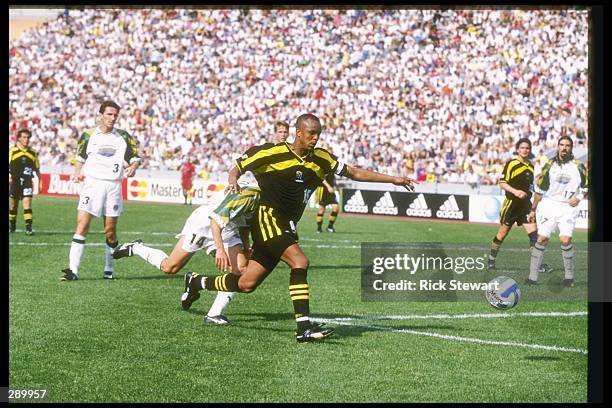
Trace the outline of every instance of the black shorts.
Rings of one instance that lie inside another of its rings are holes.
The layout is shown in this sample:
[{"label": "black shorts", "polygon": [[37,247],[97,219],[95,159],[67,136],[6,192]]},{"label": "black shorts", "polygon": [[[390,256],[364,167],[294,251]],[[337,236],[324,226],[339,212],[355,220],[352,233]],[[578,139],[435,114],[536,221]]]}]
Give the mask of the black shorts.
[{"label": "black shorts", "polygon": [[512,226],[516,222],[517,225],[520,226],[524,223],[528,223],[527,216],[531,210],[531,200],[511,200],[506,198],[500,211],[500,223],[508,226]]},{"label": "black shorts", "polygon": [[298,242],[298,237],[296,229],[296,223],[288,218],[281,212],[271,207],[261,204],[256,209],[251,222],[251,232],[253,240],[253,252],[250,259],[256,261],[270,271],[275,268],[286,248]]},{"label": "black shorts", "polygon": [[22,198],[31,197],[33,196],[33,183],[31,178],[18,178],[15,180],[14,178],[13,180],[9,194],[9,197],[15,200],[21,200]]},{"label": "black shorts", "polygon": [[326,206],[330,204],[338,204],[338,202],[335,193],[329,193],[329,191],[323,186],[319,186],[316,191],[317,197],[317,202],[321,205]]}]

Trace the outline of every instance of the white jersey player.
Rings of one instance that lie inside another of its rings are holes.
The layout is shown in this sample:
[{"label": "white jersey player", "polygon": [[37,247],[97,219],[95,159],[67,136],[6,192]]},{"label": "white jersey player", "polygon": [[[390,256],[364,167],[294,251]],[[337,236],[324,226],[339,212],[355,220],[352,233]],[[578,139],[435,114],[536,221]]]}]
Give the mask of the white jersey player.
[{"label": "white jersey player", "polygon": [[104,217],[104,226],[106,237],[104,279],[113,279],[113,270],[114,262],[112,254],[118,243],[116,231],[117,220],[123,209],[121,181],[124,176],[129,177],[133,176],[140,162],[135,139],[126,131],[114,128],[120,108],[114,101],[104,101],[100,106],[99,126],[84,132],[78,142],[75,170],[73,181],[78,183],[85,180],[81,189],[77,211],[77,228],[72,240],[69,257],[69,268],[62,270],[64,274],[61,279],[66,281],[77,280],[86,237],[92,217]]},{"label": "white jersey player", "polygon": [[[217,195],[208,203],[199,207],[188,217],[180,234],[176,236],[178,240],[172,252],[169,256],[161,250],[146,246],[140,239],[122,245],[112,254],[115,259],[137,255],[163,272],[169,274],[175,274],[180,271],[197,251],[202,250],[209,254],[214,254],[216,267],[221,271],[230,271],[235,274],[240,275],[247,265],[250,248],[248,235],[250,220],[259,202],[259,188],[255,186],[247,186],[238,193],[231,193],[224,197],[222,193]],[[206,322],[216,324],[229,324],[228,320],[222,313],[233,297],[235,293],[219,291],[216,299],[205,318]],[[191,296],[188,302],[182,302],[183,309],[188,309],[199,296]],[[191,280],[191,272],[186,275],[186,280]]]},{"label": "white jersey player", "polygon": [[574,159],[572,154],[573,142],[569,136],[564,136],[559,139],[557,155],[546,164],[534,186],[535,195],[532,209],[536,211],[536,216],[538,239],[532,251],[529,278],[525,279],[525,284],[536,284],[539,270],[545,248],[552,234],[558,227],[565,272],[564,286],[569,287],[574,287],[574,252],[572,242],[572,237],[578,212],[578,203],[584,198],[588,191],[587,170],[583,163]]}]

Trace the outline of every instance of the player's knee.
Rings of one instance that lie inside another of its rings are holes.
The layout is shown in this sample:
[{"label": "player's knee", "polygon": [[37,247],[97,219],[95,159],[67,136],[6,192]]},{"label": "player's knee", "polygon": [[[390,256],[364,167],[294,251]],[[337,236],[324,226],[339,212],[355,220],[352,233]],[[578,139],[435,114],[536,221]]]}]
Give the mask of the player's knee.
[{"label": "player's knee", "polygon": [[560,239],[560,243],[565,246],[570,245],[572,240],[571,237],[563,236],[561,236]]},{"label": "player's knee", "polygon": [[537,243],[541,245],[547,245],[549,238],[544,236],[539,235],[537,239]]},{"label": "player's knee", "polygon": [[309,267],[309,262],[308,258],[304,257],[295,261],[291,267],[293,269],[302,269],[307,270]]},{"label": "player's knee", "polygon": [[238,287],[242,293],[249,293],[253,292],[256,288],[257,287],[257,283],[253,281],[251,281],[240,279],[238,282]]}]

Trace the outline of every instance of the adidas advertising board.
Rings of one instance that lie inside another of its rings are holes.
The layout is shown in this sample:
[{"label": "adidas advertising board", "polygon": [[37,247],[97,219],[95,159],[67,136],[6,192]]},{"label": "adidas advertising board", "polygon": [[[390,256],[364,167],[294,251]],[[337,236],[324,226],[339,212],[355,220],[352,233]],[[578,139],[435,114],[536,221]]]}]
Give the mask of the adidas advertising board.
[{"label": "adidas advertising board", "polygon": [[467,220],[469,215],[469,195],[441,194],[410,192],[343,189],[343,211],[347,213],[354,213],[401,216],[424,218]]}]

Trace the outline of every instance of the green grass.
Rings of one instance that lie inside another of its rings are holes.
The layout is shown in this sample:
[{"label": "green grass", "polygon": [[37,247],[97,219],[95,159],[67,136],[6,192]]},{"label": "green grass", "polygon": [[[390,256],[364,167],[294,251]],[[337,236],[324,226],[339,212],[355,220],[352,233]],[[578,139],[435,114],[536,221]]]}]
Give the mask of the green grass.
[{"label": "green grass", "polygon": [[[508,318],[369,320],[359,319],[327,324],[336,328],[336,335],[324,343],[298,344],[294,338],[295,324],[288,292],[289,269],[280,265],[253,294],[236,296],[226,312],[233,324],[227,327],[205,326],[202,320],[215,295],[205,292],[187,313],[179,305],[183,273],[168,277],[137,257],[116,261],[116,281],[102,281],[104,237],[100,220],[94,219],[86,246],[78,282],[60,282],[61,269],[67,267],[69,247],[76,220],[76,199],[36,197],[34,201],[35,236],[27,237],[20,231],[10,237],[10,321],[10,385],[14,388],[47,388],[52,402],[326,402],[585,402],[587,398],[587,355],[582,353],[477,343],[419,335],[425,333],[490,341],[587,349],[587,317],[534,317],[518,315]],[[360,242],[426,242],[488,244],[497,226],[350,217],[340,214],[336,234],[315,234],[314,214],[306,212],[299,226],[301,243],[310,260],[311,315],[319,319],[410,315],[547,312],[585,312],[586,300],[523,301],[512,311],[497,312],[482,299],[468,302],[362,302],[360,287]],[[139,238],[169,253],[175,242],[174,237],[194,207],[128,202],[118,225],[120,242]],[[529,264],[528,252],[505,251],[502,246],[498,263],[521,283]],[[558,242],[552,241],[545,260],[555,267],[548,288],[563,274]],[[213,259],[198,253],[184,269],[213,274]],[[586,252],[577,253],[577,289],[585,286]],[[522,245],[527,241],[523,230],[512,231],[503,246]],[[576,247],[587,242],[586,232],[575,232]]]}]

